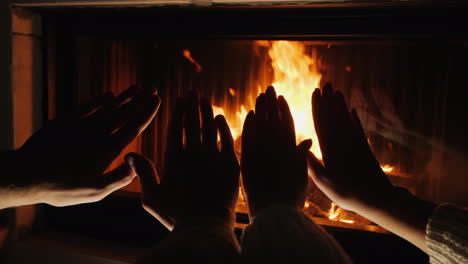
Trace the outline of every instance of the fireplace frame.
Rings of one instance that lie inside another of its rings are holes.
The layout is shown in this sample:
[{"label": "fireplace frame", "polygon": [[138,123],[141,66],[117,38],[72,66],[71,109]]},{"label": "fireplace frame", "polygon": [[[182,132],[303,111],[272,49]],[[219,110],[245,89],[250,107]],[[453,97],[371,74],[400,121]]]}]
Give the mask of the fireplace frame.
[{"label": "fireplace frame", "polygon": [[[378,42],[383,39],[396,38],[411,41],[415,39],[448,39],[455,42],[468,40],[468,31],[463,29],[464,19],[468,6],[462,3],[452,4],[437,4],[418,1],[398,2],[387,1],[378,3],[337,3],[333,1],[320,4],[295,4],[284,6],[271,5],[270,1],[257,6],[245,5],[230,5],[201,1],[180,1],[183,6],[166,6],[168,1],[137,1],[136,5],[129,6],[129,1],[66,1],[60,2],[21,0],[14,0],[9,3],[2,4],[9,15],[5,16],[6,26],[0,30],[1,43],[9,43],[2,52],[8,60],[0,62],[2,80],[0,86],[9,88],[2,92],[0,103],[3,112],[0,121],[8,124],[5,139],[0,138],[0,148],[13,149],[18,147],[48,119],[69,112],[78,99],[69,93],[63,94],[57,87],[68,87],[74,89],[74,77],[66,74],[74,71],[56,66],[74,67],[74,61],[64,61],[65,55],[73,50],[71,39],[72,35],[82,32],[104,33],[110,36],[122,30],[129,30],[126,26],[125,19],[137,19],[142,26],[133,32],[134,36],[151,33],[170,38],[184,38],[269,39],[307,39],[330,43],[350,41]],[[32,206],[11,211],[11,240],[31,228],[35,218],[36,207]],[[28,111],[21,111],[19,107],[24,104],[24,98],[28,98]],[[59,45],[65,49],[53,50],[58,42],[63,43],[68,41],[70,45]],[[174,18],[183,17],[184,26]],[[17,51],[29,48],[30,52],[26,54]],[[243,17],[244,21],[235,21],[232,17]],[[165,23],[165,27],[156,29],[160,23]],[[300,25],[292,30],[290,24]],[[276,26],[272,27],[271,21],[275,21]],[[6,36],[1,30],[9,32]],[[239,28],[244,28],[241,34]]]}]

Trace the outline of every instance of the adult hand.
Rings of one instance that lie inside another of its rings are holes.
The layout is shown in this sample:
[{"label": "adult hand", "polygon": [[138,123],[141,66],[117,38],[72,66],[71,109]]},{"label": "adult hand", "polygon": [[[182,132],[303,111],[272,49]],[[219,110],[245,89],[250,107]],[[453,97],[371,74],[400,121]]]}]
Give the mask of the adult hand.
[{"label": "adult hand", "polygon": [[282,204],[302,210],[306,198],[308,181],[306,157],[308,150],[311,146],[311,140],[306,140],[296,146],[295,130],[293,121],[288,104],[282,96],[277,97],[273,87],[269,87],[266,92],[259,95],[256,101],[255,112],[249,111],[244,124],[242,138],[242,151],[241,166],[243,187],[249,208],[250,216],[254,217],[259,211],[273,204]]},{"label": "adult hand", "polygon": [[[116,98],[111,94],[106,94],[87,106],[78,114],[66,120],[55,120],[37,132],[20,148],[15,152],[7,174],[13,177],[8,183],[8,193],[18,193],[29,197],[27,203],[45,203],[56,206],[65,206],[92,202],[100,200],[112,192],[130,183],[135,175],[129,166],[124,164],[111,171],[103,174],[111,163],[130,142],[144,130],[154,117],[160,104],[160,99],[154,90],[147,89],[142,91],[135,86],[124,92]],[[23,205],[12,202],[9,206]],[[18,197],[18,201],[26,199]]]},{"label": "adult hand", "polygon": [[[126,160],[134,169],[140,179],[142,186],[142,203],[144,208],[170,229],[176,226],[202,221],[216,221],[233,228],[235,221],[235,207],[237,202],[239,185],[239,165],[235,155],[232,136],[225,118],[220,115],[213,119],[213,111],[208,99],[202,99],[200,103],[196,94],[190,93],[187,97],[179,99],[176,103],[169,129],[167,146],[165,171],[163,176],[160,180],[152,163],[143,157],[134,153],[127,155]],[[220,142],[220,151],[217,146],[217,131],[219,132]],[[200,111],[202,120],[200,125],[199,115]]]},{"label": "adult hand", "polygon": [[316,89],[312,96],[313,114],[315,126],[322,153],[324,165],[319,162],[313,154],[309,153],[309,162],[312,177],[317,186],[332,200],[341,207],[358,213],[412,243],[427,253],[426,234],[426,225],[435,207],[432,203],[421,200],[402,188],[394,187],[390,182],[380,167],[369,146],[359,119],[355,111],[348,112],[342,94],[338,92],[333,92],[331,85],[327,84],[322,91]]},{"label": "adult hand", "polygon": [[339,206],[345,209],[357,212],[364,210],[392,194],[394,189],[375,158],[368,144],[358,116],[354,110],[349,112],[344,101],[342,94],[337,91],[333,92],[331,85],[327,84],[322,90],[316,89],[312,96],[313,115],[315,127],[323,157],[324,167],[311,152],[309,156],[309,162],[312,178],[317,186],[332,200]]}]

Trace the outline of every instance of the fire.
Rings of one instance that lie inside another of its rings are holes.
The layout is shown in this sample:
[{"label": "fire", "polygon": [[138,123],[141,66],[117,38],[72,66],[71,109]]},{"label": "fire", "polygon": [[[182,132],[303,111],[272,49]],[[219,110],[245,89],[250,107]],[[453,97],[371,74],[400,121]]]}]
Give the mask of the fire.
[{"label": "fire", "polygon": [[219,115],[223,115],[226,117],[228,124],[229,122],[231,133],[232,135],[234,140],[238,139],[241,136],[242,132],[242,126],[246,117],[248,113],[244,105],[241,105],[239,111],[237,111],[234,117],[231,115],[227,115],[224,110],[224,108],[212,105],[214,117],[215,116]]},{"label": "fire", "polygon": [[288,101],[295,123],[297,141],[299,142],[305,139],[311,138],[314,143],[311,150],[320,160],[322,158],[312,116],[311,99],[311,95],[314,89],[319,87],[321,75],[318,71],[316,60],[307,54],[305,46],[301,42],[285,41],[272,42],[269,53],[274,71],[275,80],[272,85],[274,86],[278,94],[283,96]]},{"label": "fire", "polygon": [[387,165],[381,165],[381,169],[386,173],[389,173],[393,171],[394,167],[386,164]]},{"label": "fire", "polygon": [[[268,54],[271,60],[271,64],[274,74],[274,80],[272,84],[275,88],[278,95],[284,96],[288,103],[295,122],[296,137],[298,143],[305,139],[313,139],[313,144],[311,150],[317,158],[322,159],[317,137],[312,116],[311,95],[314,89],[319,87],[322,76],[318,71],[317,64],[316,53],[311,55],[307,52],[306,46],[302,43],[297,41],[256,41],[257,46],[269,47]],[[255,109],[254,100],[245,100],[240,105],[238,93],[234,88],[227,88],[226,96],[237,97],[237,104],[232,109],[232,105],[225,104],[218,106],[213,105],[213,111],[215,115],[224,115],[229,123],[234,140],[238,140],[242,133],[242,127],[248,112],[247,109]],[[345,210],[332,203],[327,213],[330,220],[353,224],[355,220],[345,219],[350,216],[347,215]],[[250,87],[246,98],[255,99],[261,91],[267,87]],[[188,59],[201,71],[201,67],[192,57],[189,50],[184,50],[183,54]],[[387,173],[393,171],[394,167],[389,165],[382,165],[382,170]],[[311,204],[308,200],[304,206],[305,209],[310,208]],[[351,67],[347,66],[345,70],[351,73]],[[368,138],[368,143],[371,143]]]},{"label": "fire", "polygon": [[[321,75],[317,68],[316,59],[307,54],[305,45],[300,42],[292,41],[258,41],[256,45],[269,47],[269,55],[274,73],[274,80],[273,85],[278,95],[282,95],[288,102],[295,124],[297,142],[311,138],[314,143],[311,150],[320,160],[322,157],[314,127],[311,109],[311,95],[314,89],[318,87],[321,79]],[[245,118],[248,112],[246,109],[254,109],[255,105],[240,105],[239,109],[235,115],[226,115],[225,111],[226,107],[216,106],[213,107],[214,114],[224,114],[231,128],[233,138],[236,139],[241,135],[242,127]],[[256,98],[262,89],[251,89],[250,93],[248,97],[252,98]],[[231,96],[236,96],[236,91],[230,87],[228,90]]]},{"label": "fire", "polygon": [[343,209],[338,207],[335,203],[331,203],[331,206],[328,212],[328,217],[330,220],[343,222],[345,223],[349,223],[351,224],[355,222],[353,220],[345,219],[341,219],[340,215],[345,211]]},{"label": "fire", "polygon": [[183,56],[189,60],[189,61],[193,63],[196,69],[196,72],[201,72],[202,70],[202,68],[200,64],[194,59],[193,58],[190,51],[191,50],[185,49],[183,51]]}]

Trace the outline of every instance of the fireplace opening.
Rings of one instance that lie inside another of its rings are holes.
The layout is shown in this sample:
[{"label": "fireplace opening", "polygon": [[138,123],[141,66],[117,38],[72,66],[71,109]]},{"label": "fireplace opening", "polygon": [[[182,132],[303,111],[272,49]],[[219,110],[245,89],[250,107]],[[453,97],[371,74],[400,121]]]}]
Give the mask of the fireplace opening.
[{"label": "fireplace opening", "polygon": [[[447,92],[445,85],[447,69],[444,61],[446,54],[445,49],[435,45],[424,45],[424,41],[367,41],[259,40],[218,39],[214,40],[126,39],[111,39],[98,37],[78,36],[74,41],[77,59],[75,64],[76,102],[83,103],[107,91],[118,93],[135,83],[157,87],[163,101],[155,121],[145,134],[123,152],[134,151],[146,154],[153,159],[159,171],[163,172],[165,141],[171,109],[176,98],[191,90],[197,90],[201,95],[210,98],[214,108],[214,114],[225,114],[235,140],[237,155],[241,154],[240,143],[243,121],[249,110],[253,109],[257,95],[271,85],[288,101],[294,118],[298,142],[311,137],[314,143],[311,151],[320,158],[321,154],[314,128],[311,111],[311,95],[314,89],[329,81],[344,94],[349,106],[356,109],[362,120],[369,142],[382,168],[393,184],[409,189],[413,193],[426,199],[437,200],[441,170],[434,166],[440,161],[438,145],[444,134],[445,108]],[[337,207],[310,181],[309,195],[303,211],[319,224],[379,232],[387,232],[365,218]],[[134,182],[120,191],[136,194],[140,191],[138,181]],[[241,194],[237,208],[239,215],[248,213],[245,201]],[[349,171],[349,178],[357,172]]]},{"label": "fireplace opening", "polygon": [[[168,122],[175,99],[189,90],[197,90],[203,96],[209,97],[217,114],[225,114],[235,139],[237,155],[241,154],[240,139],[243,120],[247,112],[254,107],[256,95],[272,84],[288,101],[292,109],[298,140],[310,138],[314,141],[312,151],[319,157],[320,152],[312,121],[310,98],[313,90],[328,82],[343,93],[349,106],[355,108],[362,120],[368,141],[381,166],[393,184],[404,187],[423,199],[468,205],[467,183],[466,179],[468,148],[465,138],[468,133],[465,99],[459,94],[467,86],[468,36],[462,27],[467,8],[446,8],[442,10],[416,7],[348,5],[337,6],[252,7],[248,6],[121,8],[38,8],[42,21],[41,45],[44,88],[44,117],[53,118],[66,116],[80,104],[109,91],[118,93],[137,83],[146,86],[155,86],[163,100],[156,118],[146,131],[124,150],[142,153],[154,161],[158,170],[162,175]],[[136,180],[128,186],[99,203],[66,208],[39,207],[45,230],[92,236],[102,240],[116,240],[133,246],[150,247],[165,234],[139,206],[139,184]],[[310,182],[309,193],[304,209],[305,214],[336,236],[354,259],[369,260],[360,263],[374,263],[384,255],[393,260],[399,256],[414,256],[417,260],[426,259],[423,254],[397,238],[375,224],[356,214],[337,207]],[[246,201],[241,195],[237,208],[239,229],[248,223]],[[122,218],[122,214],[138,215],[131,226],[128,218]],[[349,171],[349,178],[358,172]],[[115,234],[115,230],[121,230],[123,234]],[[91,220],[82,215],[93,215]]]}]

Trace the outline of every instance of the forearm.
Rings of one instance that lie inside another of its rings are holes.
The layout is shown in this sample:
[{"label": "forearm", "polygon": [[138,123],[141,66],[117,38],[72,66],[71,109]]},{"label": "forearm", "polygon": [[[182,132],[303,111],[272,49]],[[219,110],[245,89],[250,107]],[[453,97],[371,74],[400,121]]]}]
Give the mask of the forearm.
[{"label": "forearm", "polygon": [[38,187],[27,188],[23,186],[19,186],[16,182],[15,165],[14,159],[15,151],[0,151],[0,168],[2,168],[0,175],[0,209],[19,206],[23,205],[34,204],[39,198],[39,191]]},{"label": "forearm", "polygon": [[40,201],[39,195],[40,191],[36,188],[19,188],[13,185],[7,186],[0,186],[0,210],[5,208],[14,207],[33,204],[38,203],[39,199]]},{"label": "forearm", "polygon": [[368,202],[367,205],[359,209],[358,213],[365,217],[408,241],[427,253],[426,232],[426,227],[429,219],[436,205],[432,203],[424,201],[414,196],[406,190],[399,188],[395,188],[395,190],[392,194],[385,195],[373,201]]}]

